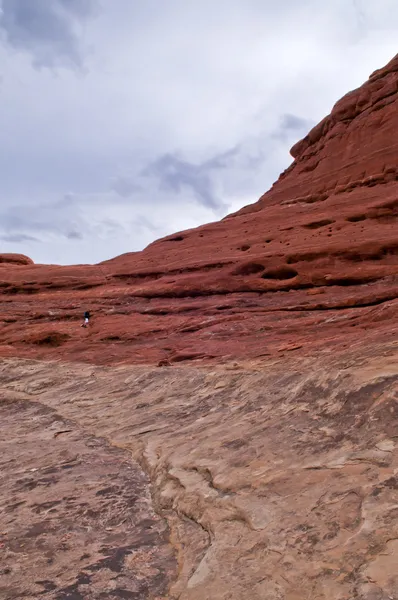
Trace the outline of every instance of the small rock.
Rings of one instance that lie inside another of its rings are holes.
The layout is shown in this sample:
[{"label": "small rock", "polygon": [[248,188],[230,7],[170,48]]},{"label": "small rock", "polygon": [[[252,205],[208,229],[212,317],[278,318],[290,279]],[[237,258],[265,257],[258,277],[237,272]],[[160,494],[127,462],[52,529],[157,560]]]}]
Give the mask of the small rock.
[{"label": "small rock", "polygon": [[393,440],[389,440],[388,439],[380,441],[376,445],[376,447],[380,450],[384,452],[391,452],[394,450],[395,446]]}]

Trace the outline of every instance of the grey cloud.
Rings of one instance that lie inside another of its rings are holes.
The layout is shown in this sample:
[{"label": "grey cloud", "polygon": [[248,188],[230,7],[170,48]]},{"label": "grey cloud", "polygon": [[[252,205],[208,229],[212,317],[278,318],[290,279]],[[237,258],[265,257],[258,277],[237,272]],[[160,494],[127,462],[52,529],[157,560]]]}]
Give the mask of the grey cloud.
[{"label": "grey cloud", "polygon": [[133,225],[140,230],[148,230],[155,234],[158,232],[158,227],[155,226],[150,220],[145,217],[141,215],[135,219]]},{"label": "grey cloud", "polygon": [[292,114],[284,114],[281,119],[281,128],[283,129],[298,130],[302,130],[308,128],[308,120],[302,118]]},{"label": "grey cloud", "polygon": [[[117,238],[125,232],[121,223],[109,217],[103,212],[103,208],[109,205],[109,195],[105,194],[90,195],[87,201],[85,196],[77,196],[73,194],[65,194],[62,199],[52,203],[33,206],[25,205],[18,205],[4,209],[0,213],[0,239],[7,243],[46,241],[46,246],[59,244],[69,248],[78,241],[78,248],[85,244],[85,254],[89,254],[94,251],[90,246],[90,239],[105,239],[109,237]],[[70,242],[70,245],[65,245],[65,241]]]},{"label": "grey cloud", "polygon": [[40,240],[32,236],[24,234],[4,234],[6,235],[1,235],[0,238],[3,241],[13,243],[19,243],[26,242],[30,241],[39,242]]},{"label": "grey cloud", "polygon": [[114,219],[110,218],[103,218],[101,222],[102,226],[106,228],[108,232],[112,233],[116,233],[120,232],[121,228],[121,223]]},{"label": "grey cloud", "polygon": [[221,153],[211,158],[203,163],[203,167],[209,169],[224,169],[230,166],[232,160],[238,155],[241,149],[240,145],[236,145],[236,146]]},{"label": "grey cloud", "polygon": [[111,186],[111,189],[117,193],[120,197],[126,198],[130,197],[134,193],[142,191],[142,186],[137,183],[135,175],[128,175],[124,176],[119,176],[113,179]]},{"label": "grey cloud", "polygon": [[1,7],[0,20],[0,28],[8,44],[15,49],[28,52],[32,55],[34,67],[44,67],[71,66],[77,68],[81,68],[83,64],[83,55],[76,27],[84,20],[95,13],[96,8],[98,7],[97,0],[3,0]]},{"label": "grey cloud", "polygon": [[307,119],[288,113],[281,116],[279,120],[279,124],[275,131],[271,134],[271,138],[286,142],[289,140],[293,140],[297,141],[311,130],[315,123]]},{"label": "grey cloud", "polygon": [[65,11],[69,11],[69,12],[81,17],[85,18],[93,14],[95,7],[96,3],[92,0],[59,0],[59,4],[63,7]]},{"label": "grey cloud", "polygon": [[290,140],[297,140],[309,130],[313,125],[310,121],[293,114],[285,113],[279,119],[279,123],[273,131],[260,131],[254,135],[245,137],[236,145],[201,162],[195,163],[185,160],[174,154],[164,154],[151,163],[142,171],[140,175],[155,181],[161,191],[172,192],[177,195],[189,190],[193,193],[200,204],[218,213],[229,209],[228,196],[233,196],[237,193],[244,193],[252,195],[253,202],[267,189],[264,183],[268,178],[270,169],[280,172],[284,166],[282,162],[278,171],[278,152],[281,144],[285,145]]},{"label": "grey cloud", "polygon": [[181,193],[186,188],[190,189],[202,205],[214,210],[218,210],[224,206],[224,202],[218,197],[215,189],[214,182],[211,176],[211,171],[222,168],[226,168],[226,160],[228,152],[199,164],[194,164],[179,158],[173,154],[166,154],[160,157],[149,165],[142,171],[142,175],[146,177],[155,178],[161,190],[177,193]]},{"label": "grey cloud", "polygon": [[155,204],[157,196],[165,202],[172,203],[176,206],[186,199],[195,198],[199,204],[219,215],[230,209],[230,197],[243,192],[252,195],[253,202],[264,190],[264,180],[271,165],[275,166],[273,154],[277,144],[286,141],[286,131],[291,130],[289,134],[298,137],[297,130],[308,128],[308,122],[293,115],[284,115],[277,130],[273,132],[260,131],[255,135],[245,137],[237,144],[202,161],[194,162],[181,157],[176,153],[162,154],[134,176],[120,177],[116,183],[123,182],[123,187],[119,190],[119,194],[128,197],[137,202],[142,202],[146,195]]},{"label": "grey cloud", "polygon": [[[161,155],[139,171],[118,176],[112,179],[111,190],[115,191],[121,198],[130,199],[135,196],[142,198],[143,194],[151,195],[151,181],[161,191],[171,192],[177,195],[181,193],[186,189],[190,190],[201,204],[213,210],[224,206],[223,202],[218,198],[214,188],[214,172],[230,168],[233,160],[239,156],[241,149],[238,145],[197,164],[184,160],[172,153]],[[145,223],[145,227],[149,228],[149,223]]]},{"label": "grey cloud", "polygon": [[[4,231],[4,236],[18,236],[21,242],[21,236],[25,236],[32,237],[24,232],[32,232],[39,235],[48,234],[56,234],[67,237],[72,233],[74,235],[80,235],[78,232],[83,224],[82,220],[68,210],[68,205],[63,208],[59,203],[53,205],[21,206],[10,207],[0,214],[1,229]],[[29,241],[26,237],[24,241]]]},{"label": "grey cloud", "polygon": [[73,240],[79,240],[83,239],[83,234],[77,231],[71,231],[66,234],[66,236],[67,238]]}]

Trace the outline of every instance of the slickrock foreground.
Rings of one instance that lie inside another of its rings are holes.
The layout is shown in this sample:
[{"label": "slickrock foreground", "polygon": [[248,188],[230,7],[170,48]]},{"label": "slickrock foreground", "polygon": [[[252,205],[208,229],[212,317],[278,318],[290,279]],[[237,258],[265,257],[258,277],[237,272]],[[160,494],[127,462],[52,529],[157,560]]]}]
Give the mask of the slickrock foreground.
[{"label": "slickrock foreground", "polygon": [[127,453],[109,445],[103,440],[83,432],[76,423],[64,419],[50,408],[34,400],[31,393],[26,395],[27,400],[21,400],[15,394],[2,391],[0,405],[0,598],[5,600],[34,599],[75,600],[97,598],[162,598],[176,574],[176,561],[168,540],[168,532],[163,520],[154,513],[151,502],[148,478]]},{"label": "slickrock foreground", "polygon": [[[327,352],[315,359],[280,359],[242,369],[178,367],[163,369],[136,366],[106,367],[5,359],[0,367],[2,464],[0,530],[3,534],[0,597],[66,599],[168,598],[186,600],[385,600],[398,597],[398,425],[398,343],[374,347],[368,352],[337,357]],[[139,462],[151,480],[154,509],[168,521],[170,536],[150,508],[145,480],[137,466]],[[173,555],[178,566],[173,570]]]},{"label": "slickrock foreground", "polygon": [[[90,600],[130,598],[152,600],[389,600],[398,598],[398,326],[398,55],[359,89],[342,98],[327,117],[291,150],[296,160],[262,199],[224,220],[157,241],[141,252],[127,254],[101,264],[66,267],[35,265],[26,255],[0,255],[0,600]],[[86,309],[94,315],[89,328],[79,327]]]},{"label": "slickrock foreground", "polygon": [[[26,257],[5,256],[0,265],[0,355],[79,360],[103,364],[122,362],[148,363],[202,360],[219,363],[222,359],[270,356],[296,345],[303,354],[327,347],[341,348],[357,343],[373,343],[374,338],[391,338],[391,320],[397,317],[398,270],[398,55],[384,68],[373,74],[367,83],[338,102],[328,116],[291,150],[296,159],[271,190],[258,201],[224,220],[157,241],[142,252],[126,254],[98,265],[66,267],[31,265]],[[94,314],[91,330],[78,328],[84,309]]]}]

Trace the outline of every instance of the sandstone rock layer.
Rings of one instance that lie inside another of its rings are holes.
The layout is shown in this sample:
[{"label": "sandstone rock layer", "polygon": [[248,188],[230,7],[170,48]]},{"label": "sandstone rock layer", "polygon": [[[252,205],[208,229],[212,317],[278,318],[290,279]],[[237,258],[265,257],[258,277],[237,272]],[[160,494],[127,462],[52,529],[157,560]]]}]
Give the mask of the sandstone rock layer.
[{"label": "sandstone rock layer", "polygon": [[[89,600],[129,598],[183,600],[385,600],[398,597],[398,527],[397,510],[398,468],[398,343],[381,345],[339,356],[329,353],[304,359],[291,356],[241,368],[187,366],[162,369],[139,366],[106,367],[10,359],[3,359],[0,369],[1,418],[3,479],[1,490],[2,569],[8,570],[0,579],[0,597],[15,600],[29,590],[34,598]],[[166,526],[151,511],[145,481],[136,463],[150,476],[153,507],[167,522],[171,535],[165,536]]]},{"label": "sandstone rock layer", "polygon": [[[0,351],[3,356],[61,357],[107,364],[116,362],[169,363],[194,360],[211,361],[259,357],[297,349],[304,353],[327,348],[335,348],[392,338],[391,321],[397,316],[398,270],[398,55],[385,67],[375,72],[362,87],[346,95],[323,121],[291,149],[295,161],[259,201],[218,222],[167,237],[150,245],[145,251],[126,254],[98,265],[65,267],[26,264],[27,260],[0,260],[1,315]],[[90,330],[79,329],[79,321],[87,308],[94,316]]]},{"label": "sandstone rock layer", "polygon": [[[398,445],[398,356],[396,319],[398,302],[398,56],[361,86],[337,103],[329,116],[292,148],[294,162],[261,200],[218,222],[160,239],[141,252],[126,254],[100,264],[71,266],[37,265],[22,255],[0,255],[0,553],[0,599],[39,598],[51,600],[93,600],[129,598],[158,600],[389,600],[398,597]],[[93,313],[89,328],[79,327],[85,309]]]},{"label": "sandstone rock layer", "polygon": [[38,397],[31,391],[23,395],[2,389],[0,407],[0,597],[4,600],[36,599],[55,600],[79,600],[165,597],[177,573],[176,556],[169,542],[169,532],[163,519],[153,511],[148,477],[136,463],[132,462],[129,454],[82,430],[77,423],[66,419],[52,409],[31,399]]}]

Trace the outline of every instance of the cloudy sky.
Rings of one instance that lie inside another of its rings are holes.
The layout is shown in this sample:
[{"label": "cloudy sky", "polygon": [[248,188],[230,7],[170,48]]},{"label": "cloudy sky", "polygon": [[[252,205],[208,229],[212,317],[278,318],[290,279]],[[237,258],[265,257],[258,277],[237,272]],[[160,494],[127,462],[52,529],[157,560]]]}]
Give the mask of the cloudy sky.
[{"label": "cloudy sky", "polygon": [[372,71],[386,64],[398,51],[398,4],[396,0],[256,0],[0,0],[0,252],[25,252],[37,262],[70,263],[97,262],[128,251],[139,250],[158,237],[220,218],[226,214],[256,200],[291,162],[289,148],[328,112],[341,95],[361,84]]}]

